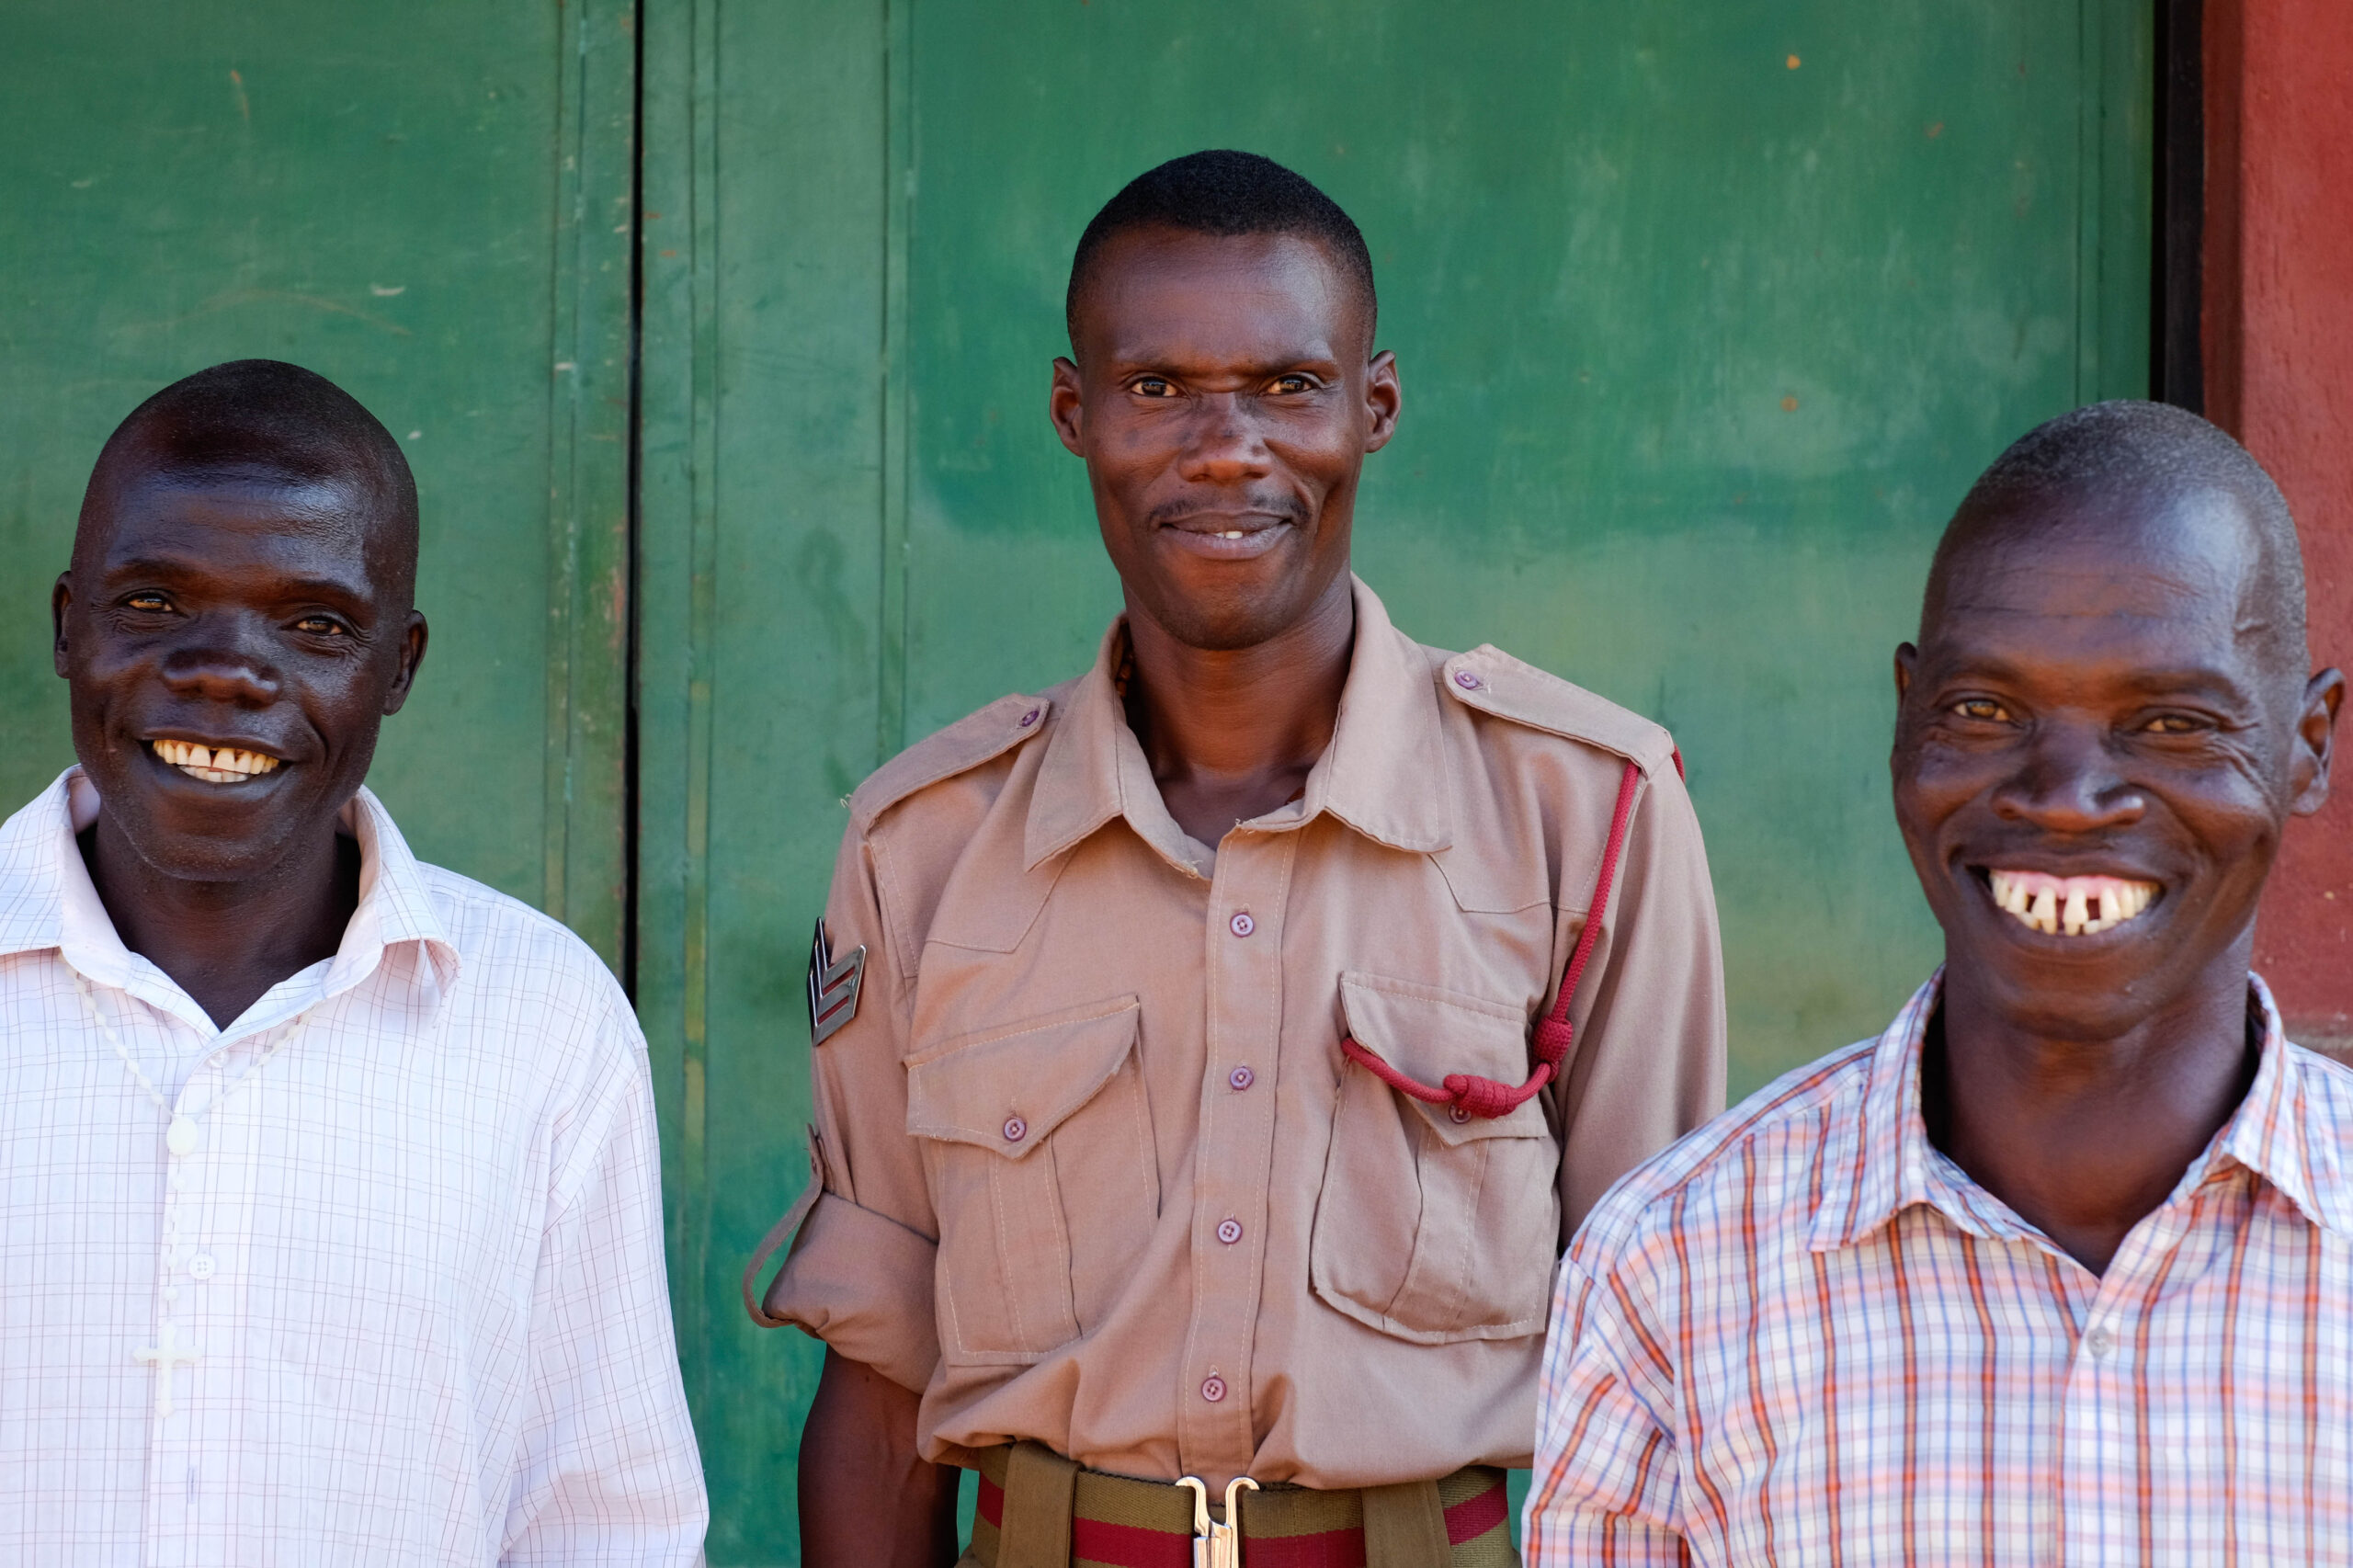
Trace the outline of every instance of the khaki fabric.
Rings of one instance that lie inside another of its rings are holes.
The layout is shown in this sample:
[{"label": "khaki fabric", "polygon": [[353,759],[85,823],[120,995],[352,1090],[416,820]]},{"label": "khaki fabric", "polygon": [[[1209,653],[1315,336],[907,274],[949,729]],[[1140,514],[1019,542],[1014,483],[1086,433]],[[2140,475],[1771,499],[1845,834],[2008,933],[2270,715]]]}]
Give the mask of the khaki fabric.
[{"label": "khaki fabric", "polygon": [[[1169,817],[1115,691],[1116,623],[1090,673],[1042,695],[1005,698],[902,754],[855,793],[826,915],[835,953],[869,949],[858,1016],[813,1053],[816,1145],[824,1187],[765,1305],[924,1395],[918,1437],[935,1460],[1029,1438],[1102,1471],[1358,1488],[1529,1462],[1538,1363],[1554,1262],[1571,1229],[1618,1176],[1722,1106],[1724,1022],[1716,921],[1700,835],[1662,729],[1490,647],[1453,656],[1413,643],[1359,582],[1355,647],[1334,740],[1298,800],[1201,846]],[[1461,1071],[1518,1084],[1529,1071],[1529,1039],[1583,926],[1626,761],[1643,777],[1604,928],[1574,1004],[1576,1042],[1562,1083],[1503,1119],[1465,1122],[1393,1092],[1338,1051],[1343,1030],[1427,1084]]]}]

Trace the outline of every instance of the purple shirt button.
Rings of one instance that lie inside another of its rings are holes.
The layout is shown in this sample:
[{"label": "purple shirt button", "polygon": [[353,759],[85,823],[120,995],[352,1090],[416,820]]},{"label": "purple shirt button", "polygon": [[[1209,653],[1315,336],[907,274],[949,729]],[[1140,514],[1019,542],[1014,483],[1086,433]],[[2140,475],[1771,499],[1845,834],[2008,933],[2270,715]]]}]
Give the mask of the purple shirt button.
[{"label": "purple shirt button", "polygon": [[1242,1091],[1249,1089],[1255,1081],[1255,1075],[1251,1068],[1245,1065],[1234,1068],[1229,1074],[1229,1083],[1232,1088],[1237,1091]]},{"label": "purple shirt button", "polygon": [[1007,1142],[1017,1142],[1024,1139],[1028,1131],[1026,1120],[1017,1116],[1007,1119],[1003,1125],[1002,1131],[1004,1137]]},{"label": "purple shirt button", "polygon": [[1019,727],[1027,728],[1032,726],[1040,717],[1040,710],[1033,708],[1025,713],[1018,722]]},{"label": "purple shirt button", "polygon": [[1220,1222],[1215,1233],[1220,1242],[1229,1246],[1240,1241],[1244,1229],[1236,1220],[1228,1218]]},{"label": "purple shirt button", "polygon": [[1226,1395],[1227,1388],[1223,1379],[1212,1374],[1200,1384],[1200,1395],[1206,1402],[1216,1403],[1222,1401]]},{"label": "purple shirt button", "polygon": [[1246,937],[1254,932],[1256,927],[1254,919],[1245,910],[1233,915],[1230,922],[1230,929],[1237,937]]},{"label": "purple shirt button", "polygon": [[1453,678],[1458,686],[1467,690],[1479,688],[1482,684],[1480,677],[1475,674],[1466,669],[1457,671]]}]

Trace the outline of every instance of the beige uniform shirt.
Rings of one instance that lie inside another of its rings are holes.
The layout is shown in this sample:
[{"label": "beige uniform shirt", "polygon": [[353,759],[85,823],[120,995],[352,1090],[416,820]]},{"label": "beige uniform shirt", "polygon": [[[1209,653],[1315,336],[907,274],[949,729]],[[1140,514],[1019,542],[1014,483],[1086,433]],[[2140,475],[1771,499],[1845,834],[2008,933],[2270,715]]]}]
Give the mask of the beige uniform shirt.
[{"label": "beige uniform shirt", "polygon": [[[857,790],[826,914],[834,958],[868,949],[857,1015],[814,1051],[816,1196],[767,1308],[924,1395],[918,1437],[928,1459],[1029,1437],[1097,1469],[1152,1479],[1238,1475],[1339,1488],[1439,1476],[1468,1463],[1528,1465],[1550,1282],[1568,1233],[1615,1177],[1722,1107],[1724,1025],[1717,926],[1700,835],[1663,729],[1490,647],[1453,656],[1412,642],[1358,582],[1354,651],[1333,741],[1298,799],[1201,846],[1169,816],[1113,686],[1124,630],[1115,624],[1092,671],[1040,697],[1007,697],[920,743]],[[1627,761],[1643,776],[1605,925],[1574,1001],[1574,1047],[1561,1084],[1498,1119],[1458,1123],[1343,1058],[1343,1030],[1427,1085],[1464,1071],[1516,1085],[1586,915]]]}]

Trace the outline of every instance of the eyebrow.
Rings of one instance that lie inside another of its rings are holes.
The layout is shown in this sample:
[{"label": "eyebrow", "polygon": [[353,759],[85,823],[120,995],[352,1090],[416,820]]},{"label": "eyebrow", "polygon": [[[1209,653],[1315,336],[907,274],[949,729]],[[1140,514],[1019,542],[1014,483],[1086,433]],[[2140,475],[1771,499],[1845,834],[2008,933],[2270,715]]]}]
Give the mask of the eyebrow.
[{"label": "eyebrow", "polygon": [[[205,574],[209,564],[201,561],[177,557],[147,555],[105,562],[102,574],[108,581],[138,576],[176,581]],[[272,585],[273,597],[283,598],[325,598],[369,602],[373,597],[364,585],[347,580],[313,576],[281,579]]]},{"label": "eyebrow", "polygon": [[[2124,673],[2123,683],[2143,693],[2198,692],[2237,700],[2247,700],[2250,695],[2244,686],[2226,673],[2210,666],[2139,666]],[[1938,675],[1941,685],[1973,677],[2017,685],[2031,684],[2042,672],[1995,655],[1966,655],[1944,661]]]}]

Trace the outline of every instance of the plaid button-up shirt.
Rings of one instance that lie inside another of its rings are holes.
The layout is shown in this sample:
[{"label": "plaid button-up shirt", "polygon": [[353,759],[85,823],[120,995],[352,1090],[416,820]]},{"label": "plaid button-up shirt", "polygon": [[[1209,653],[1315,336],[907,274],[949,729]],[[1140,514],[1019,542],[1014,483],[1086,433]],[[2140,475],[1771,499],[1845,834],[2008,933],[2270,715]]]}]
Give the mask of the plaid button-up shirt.
[{"label": "plaid button-up shirt", "polygon": [[2287,1042],[2268,991],[2251,976],[2250,1009],[2263,1033],[2260,1065],[2246,1098],[2161,1205],[2131,1231],[2103,1276],[2084,1268],[1929,1144],[1919,1108],[1921,1043],[1940,990],[1932,977],[1883,1034],[1785,1077],[1633,1173],[1597,1207],[1562,1268],[1543,1374],[1536,1472],[1524,1523],[1530,1564],[1778,1563],[2353,1564],[2353,1072]]}]

